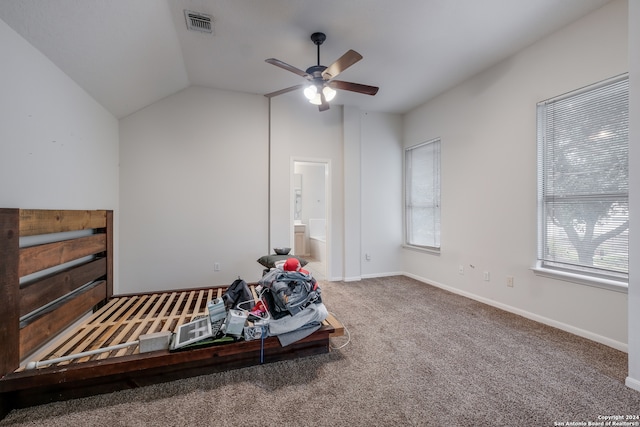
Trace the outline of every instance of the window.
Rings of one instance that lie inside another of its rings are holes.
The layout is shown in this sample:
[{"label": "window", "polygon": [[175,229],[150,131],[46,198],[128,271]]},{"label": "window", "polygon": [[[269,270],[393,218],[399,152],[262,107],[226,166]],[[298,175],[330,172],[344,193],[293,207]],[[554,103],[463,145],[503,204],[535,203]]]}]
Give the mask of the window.
[{"label": "window", "polygon": [[629,223],[628,186],[628,79],[625,75],[540,103],[537,108],[538,120],[538,267],[587,277],[597,281],[613,281],[625,287],[628,280],[628,227]]},{"label": "window", "polygon": [[405,149],[405,203],[406,245],[439,250],[440,244],[440,140],[436,139]]}]

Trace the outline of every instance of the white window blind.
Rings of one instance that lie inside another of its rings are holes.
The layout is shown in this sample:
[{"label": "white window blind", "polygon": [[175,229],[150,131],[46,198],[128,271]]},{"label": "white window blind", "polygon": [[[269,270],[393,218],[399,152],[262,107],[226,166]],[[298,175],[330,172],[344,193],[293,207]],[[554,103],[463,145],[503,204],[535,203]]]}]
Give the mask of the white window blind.
[{"label": "white window blind", "polygon": [[440,249],[440,140],[437,139],[405,149],[405,187],[406,241],[407,245],[436,249]]},{"label": "white window blind", "polygon": [[628,77],[621,76],[538,104],[538,219],[539,223],[538,262],[541,267],[624,282],[628,279]]}]

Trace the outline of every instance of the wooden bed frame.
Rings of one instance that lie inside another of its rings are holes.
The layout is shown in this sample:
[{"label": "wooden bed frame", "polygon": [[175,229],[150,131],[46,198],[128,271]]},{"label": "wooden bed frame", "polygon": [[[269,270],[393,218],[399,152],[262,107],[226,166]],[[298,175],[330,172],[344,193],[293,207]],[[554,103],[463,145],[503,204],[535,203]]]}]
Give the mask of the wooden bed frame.
[{"label": "wooden bed frame", "polygon": [[174,352],[166,350],[140,353],[137,345],[33,369],[24,369],[29,360],[46,360],[137,340],[140,335],[163,331],[174,331],[176,327],[206,313],[206,303],[224,292],[227,287],[166,291],[144,294],[113,296],[113,211],[43,210],[0,209],[0,420],[12,409],[131,388],[203,374],[304,356],[330,352],[329,337],[343,334],[342,325],[331,315],[320,329],[308,337],[283,348],[276,337],[252,341],[241,341],[210,347]]}]

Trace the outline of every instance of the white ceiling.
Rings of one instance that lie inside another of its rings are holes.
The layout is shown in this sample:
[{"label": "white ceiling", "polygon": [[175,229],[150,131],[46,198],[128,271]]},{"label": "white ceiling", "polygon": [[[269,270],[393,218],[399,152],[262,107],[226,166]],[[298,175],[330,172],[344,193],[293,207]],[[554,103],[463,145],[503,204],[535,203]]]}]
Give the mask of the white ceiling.
[{"label": "white ceiling", "polygon": [[[0,18],[43,53],[114,115],[120,118],[191,85],[259,94],[264,94],[304,82],[302,77],[266,63],[265,59],[274,57],[303,70],[316,63],[316,48],[309,37],[315,31],[325,32],[328,38],[321,48],[321,64],[328,66],[349,49],[357,50],[365,58],[340,75],[339,79],[381,87],[375,97],[340,91],[333,104],[353,105],[367,111],[405,112],[539,39],[605,4],[606,0],[0,0]],[[184,8],[213,15],[214,35],[186,30]],[[303,96],[298,91],[280,96]]]}]

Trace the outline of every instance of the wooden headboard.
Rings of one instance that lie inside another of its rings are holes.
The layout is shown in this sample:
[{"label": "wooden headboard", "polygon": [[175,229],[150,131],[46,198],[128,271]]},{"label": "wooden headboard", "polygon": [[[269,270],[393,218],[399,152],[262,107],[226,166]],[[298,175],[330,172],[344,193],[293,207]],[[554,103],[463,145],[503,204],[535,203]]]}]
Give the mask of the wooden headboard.
[{"label": "wooden headboard", "polygon": [[29,210],[0,208],[0,377],[18,368],[22,359],[62,331],[97,305],[103,304],[113,293],[113,210]]}]

